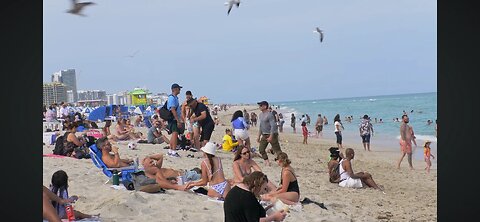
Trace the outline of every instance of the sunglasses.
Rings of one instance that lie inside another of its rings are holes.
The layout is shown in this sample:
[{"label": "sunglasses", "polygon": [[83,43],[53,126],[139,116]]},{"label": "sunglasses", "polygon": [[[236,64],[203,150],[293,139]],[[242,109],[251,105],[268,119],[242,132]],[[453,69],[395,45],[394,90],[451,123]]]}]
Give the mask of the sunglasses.
[{"label": "sunglasses", "polygon": [[243,152],[240,154],[245,155],[249,153],[251,152],[249,151],[245,151],[247,152]]}]

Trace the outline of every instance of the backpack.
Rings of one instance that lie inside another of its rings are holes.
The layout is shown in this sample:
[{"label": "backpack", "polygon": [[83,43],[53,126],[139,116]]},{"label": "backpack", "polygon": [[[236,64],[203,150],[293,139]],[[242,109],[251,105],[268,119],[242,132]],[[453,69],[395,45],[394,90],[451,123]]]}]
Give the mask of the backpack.
[{"label": "backpack", "polygon": [[331,174],[329,174],[329,181],[332,183],[339,183],[340,181],[340,174],[339,170],[340,166],[340,162],[339,162],[334,165],[336,166],[334,166]]},{"label": "backpack", "polygon": [[167,107],[168,99],[163,106],[159,109],[159,114],[161,119],[162,118],[164,120],[168,121],[173,119],[173,115],[171,111],[167,109]]},{"label": "backpack", "polygon": [[66,150],[66,138],[65,136],[68,132],[67,133],[56,138],[55,142],[55,146],[53,150],[53,154],[57,155],[68,156],[73,152],[73,149],[69,150]]}]

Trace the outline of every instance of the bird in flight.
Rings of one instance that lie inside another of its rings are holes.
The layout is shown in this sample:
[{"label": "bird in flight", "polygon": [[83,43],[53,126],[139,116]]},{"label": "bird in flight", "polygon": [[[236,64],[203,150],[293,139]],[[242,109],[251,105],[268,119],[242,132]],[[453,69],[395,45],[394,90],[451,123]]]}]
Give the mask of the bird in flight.
[{"label": "bird in flight", "polygon": [[76,1],[78,0],[71,0],[72,2],[72,8],[66,12],[68,13],[75,14],[81,16],[87,16],[83,14],[81,12],[85,6],[89,5],[93,5],[96,3],[90,2],[82,2],[80,3]]},{"label": "bird in flight", "polygon": [[225,5],[229,7],[228,8],[227,15],[229,15],[229,14],[232,9],[233,5],[236,5],[237,7],[238,8],[240,4],[240,0],[230,0],[227,2],[225,2]]},{"label": "bird in flight", "polygon": [[316,29],[312,32],[317,33],[321,34],[320,35],[320,42],[324,41],[323,40],[324,35],[322,30],[320,30],[317,26]]},{"label": "bird in flight", "polygon": [[140,51],[138,50],[131,55],[127,55],[126,57],[130,57],[131,58],[135,57],[135,55]]}]

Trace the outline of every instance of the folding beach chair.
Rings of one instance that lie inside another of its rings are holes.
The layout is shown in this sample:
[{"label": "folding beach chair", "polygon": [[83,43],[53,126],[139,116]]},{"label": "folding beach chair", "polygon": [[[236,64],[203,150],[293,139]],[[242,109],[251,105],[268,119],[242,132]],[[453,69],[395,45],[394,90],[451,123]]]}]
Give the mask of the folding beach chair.
[{"label": "folding beach chair", "polygon": [[137,172],[138,170],[138,166],[136,165],[126,167],[116,168],[108,168],[102,160],[101,158],[102,154],[100,150],[99,151],[95,144],[94,144],[89,147],[89,153],[93,162],[98,168],[102,169],[103,172],[107,177],[112,178],[113,175],[113,171],[118,171],[121,176],[121,180],[124,181],[132,181],[132,178],[131,173]]},{"label": "folding beach chair", "polygon": [[151,128],[152,126],[152,124],[150,120],[151,118],[151,116],[144,116],[144,123],[147,128]]}]

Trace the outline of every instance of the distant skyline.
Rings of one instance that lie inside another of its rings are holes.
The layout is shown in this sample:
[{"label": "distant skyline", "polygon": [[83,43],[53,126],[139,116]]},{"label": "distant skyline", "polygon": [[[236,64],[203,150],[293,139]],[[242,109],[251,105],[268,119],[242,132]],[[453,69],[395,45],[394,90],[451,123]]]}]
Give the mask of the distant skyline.
[{"label": "distant skyline", "polygon": [[[144,86],[153,93],[169,93],[171,84],[175,82],[183,86],[181,97],[190,89],[196,97],[207,96],[215,103],[253,103],[261,100],[274,101],[288,101],[437,92],[437,1],[413,0],[387,2],[378,0],[330,2],[306,0],[301,3],[283,0],[245,1],[228,15],[224,0],[168,1],[95,1],[96,5],[85,7],[86,18],[66,13],[70,6],[70,1],[44,0],[43,5],[43,81],[50,82],[52,73],[65,69],[76,69],[78,90],[104,90],[109,94]],[[313,32],[317,26],[324,32],[323,42],[319,42],[319,34]]]}]

